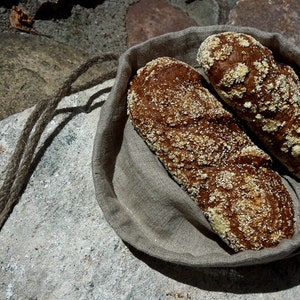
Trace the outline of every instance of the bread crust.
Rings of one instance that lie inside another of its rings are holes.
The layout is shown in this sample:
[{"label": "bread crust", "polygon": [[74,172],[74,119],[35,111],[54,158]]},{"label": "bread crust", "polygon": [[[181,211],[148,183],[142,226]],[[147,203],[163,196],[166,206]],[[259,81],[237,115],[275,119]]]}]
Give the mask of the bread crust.
[{"label": "bread crust", "polygon": [[149,147],[157,156],[174,179],[197,203],[210,223],[213,230],[236,252],[248,249],[258,250],[267,247],[274,247],[283,239],[292,237],[295,229],[294,212],[292,200],[279,175],[271,169],[271,158],[256,146],[245,133],[235,117],[224,109],[222,105],[201,83],[202,77],[197,71],[188,65],[172,58],[162,57],[148,63],[145,67],[138,70],[137,74],[131,82],[128,92],[128,113],[134,127]]},{"label": "bread crust", "polygon": [[292,68],[276,61],[271,51],[252,37],[243,33],[226,32],[210,36],[200,46],[197,57],[198,62],[203,69],[210,82],[221,98],[242,118],[261,141],[269,152],[286,166],[291,173],[300,179],[300,85],[298,77]]}]

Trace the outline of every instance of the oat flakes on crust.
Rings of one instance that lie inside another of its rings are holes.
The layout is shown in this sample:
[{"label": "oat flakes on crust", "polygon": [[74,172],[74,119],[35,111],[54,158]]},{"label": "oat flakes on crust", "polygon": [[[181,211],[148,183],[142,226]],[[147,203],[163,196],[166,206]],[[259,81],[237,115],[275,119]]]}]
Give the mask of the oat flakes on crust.
[{"label": "oat flakes on crust", "polygon": [[233,108],[236,113],[243,119],[264,144],[266,148],[290,170],[296,177],[300,178],[300,87],[299,78],[291,67],[276,61],[271,51],[252,37],[243,33],[226,32],[210,36],[201,44],[198,52],[197,59],[204,71],[210,82],[222,99]]}]

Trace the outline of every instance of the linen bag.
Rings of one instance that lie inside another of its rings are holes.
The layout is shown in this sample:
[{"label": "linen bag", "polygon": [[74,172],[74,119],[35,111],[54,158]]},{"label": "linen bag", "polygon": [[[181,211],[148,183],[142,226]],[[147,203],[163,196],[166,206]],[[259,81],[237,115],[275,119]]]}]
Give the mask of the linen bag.
[{"label": "linen bag", "polygon": [[249,250],[234,254],[225,244],[211,229],[199,208],[191,199],[170,177],[162,165],[136,132],[127,116],[127,93],[128,85],[137,70],[151,60],[161,56],[169,56],[185,62],[197,69],[196,55],[201,42],[211,34],[227,31],[235,31],[249,34],[271,49],[276,55],[296,68],[300,67],[300,49],[289,42],[279,34],[263,32],[253,28],[224,26],[209,26],[207,27],[192,27],[182,31],[166,34],[149,40],[129,49],[120,57],[118,71],[112,90],[101,111],[99,122],[95,138],[92,163],[95,189],[97,199],[106,219],[118,235],[125,241],[137,249],[165,261],[188,266],[207,267],[244,266],[265,263],[289,257],[298,253],[300,249],[299,212],[300,183],[286,174],[280,173],[295,203],[295,214],[297,227],[296,232],[292,240],[283,240],[277,247],[255,251]]}]

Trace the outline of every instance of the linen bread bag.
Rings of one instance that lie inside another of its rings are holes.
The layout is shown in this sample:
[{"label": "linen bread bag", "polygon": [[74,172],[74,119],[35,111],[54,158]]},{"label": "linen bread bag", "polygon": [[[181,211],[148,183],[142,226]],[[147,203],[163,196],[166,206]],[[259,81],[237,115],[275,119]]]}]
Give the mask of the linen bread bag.
[{"label": "linen bread bag", "polygon": [[160,160],[171,176],[199,206],[209,222],[213,230],[236,252],[246,250],[258,250],[268,247],[274,247],[283,239],[289,239],[293,236],[295,227],[293,202],[279,175],[272,169],[270,157],[255,145],[246,134],[236,118],[227,110],[223,106],[203,84],[201,75],[193,68],[187,64],[170,57],[160,57],[146,64],[146,66],[138,70],[136,75],[130,83],[130,87],[128,91],[128,112],[135,129]]},{"label": "linen bread bag", "polygon": [[193,27],[180,32],[168,34],[151,40],[131,48],[123,54],[120,59],[118,72],[114,86],[105,104],[102,108],[94,145],[93,158],[93,171],[96,194],[100,205],[107,220],[122,239],[138,249],[148,254],[170,262],[192,266],[237,266],[264,263],[288,257],[297,253],[300,245],[299,232],[299,181],[290,176],[284,169],[277,168],[280,175],[293,200],[295,212],[296,230],[292,239],[282,240],[278,246],[257,251],[249,250],[235,253],[228,248],[211,229],[210,225],[195,203],[191,199],[169,175],[158,159],[150,150],[134,129],[127,115],[127,94],[129,83],[138,70],[152,60],[159,57],[166,56],[175,58],[197,68],[196,56],[199,46],[207,37],[218,32],[231,31],[244,32],[251,35],[270,48],[285,61],[296,66],[300,65],[298,48],[288,42],[278,34],[266,33],[250,28],[242,28],[227,26],[211,26],[209,27]]}]

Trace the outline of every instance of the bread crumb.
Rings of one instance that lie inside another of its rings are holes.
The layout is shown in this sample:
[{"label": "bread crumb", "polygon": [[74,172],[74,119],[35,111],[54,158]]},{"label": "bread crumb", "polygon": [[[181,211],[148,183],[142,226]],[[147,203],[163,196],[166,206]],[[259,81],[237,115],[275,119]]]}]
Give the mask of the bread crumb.
[{"label": "bread crumb", "polygon": [[218,37],[213,35],[213,36],[208,37],[201,45],[198,51],[197,58],[198,63],[200,64],[205,71],[208,71],[213,65],[215,60],[224,60],[231,54],[233,49],[232,46],[226,45],[222,45],[222,47],[219,47],[221,41]]},{"label": "bread crumb", "polygon": [[228,92],[222,91],[223,90],[218,90],[218,93],[227,98],[231,99],[235,98],[242,99],[247,90],[246,87],[240,87],[238,88],[232,89]]},{"label": "bread crumb", "polygon": [[278,127],[280,127],[281,123],[276,120],[267,120],[265,123],[265,124],[262,128],[263,131],[270,133],[276,131],[277,131]]},{"label": "bread crumb", "polygon": [[249,70],[246,64],[244,63],[238,63],[227,72],[224,75],[219,84],[224,86],[226,87],[230,87],[234,84],[238,84],[244,82],[246,76],[249,72]]},{"label": "bread crumb", "polygon": [[262,60],[264,61],[256,61],[252,64],[254,64],[254,66],[261,76],[263,78],[265,78],[269,71],[269,66],[266,60]]},{"label": "bread crumb", "polygon": [[233,183],[232,185],[233,180],[231,179],[236,175],[232,172],[226,171],[221,171],[216,179],[216,183],[217,187],[221,187],[225,189],[226,190],[231,190],[233,187]]},{"label": "bread crumb", "polygon": [[230,225],[229,221],[222,216],[224,208],[222,206],[220,207],[217,206],[213,208],[208,208],[206,212],[206,216],[207,216],[212,227],[216,233],[220,235],[220,237],[224,239],[226,236],[226,234],[229,230],[230,232]]},{"label": "bread crumb", "polygon": [[245,102],[243,106],[246,108],[251,108],[252,104],[250,101],[246,101],[248,102]]},{"label": "bread crumb", "polygon": [[249,47],[250,45],[249,41],[247,39],[240,37],[239,40],[239,45],[243,47]]},{"label": "bread crumb", "polygon": [[292,148],[292,154],[295,158],[296,157],[300,156],[300,145],[294,145]]}]

